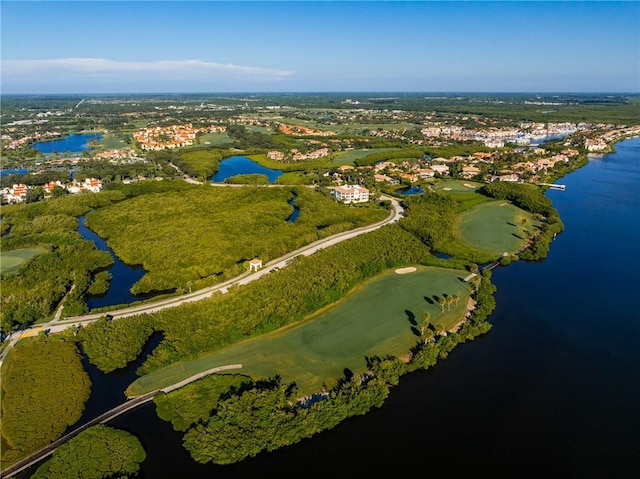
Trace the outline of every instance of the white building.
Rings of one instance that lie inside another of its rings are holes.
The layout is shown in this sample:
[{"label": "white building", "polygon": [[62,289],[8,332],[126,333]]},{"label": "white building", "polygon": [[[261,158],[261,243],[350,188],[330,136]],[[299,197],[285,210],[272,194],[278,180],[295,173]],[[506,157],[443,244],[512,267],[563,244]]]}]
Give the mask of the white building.
[{"label": "white building", "polygon": [[89,191],[96,193],[100,192],[102,188],[102,184],[101,180],[94,178],[86,178],[83,184],[83,188]]},{"label": "white building", "polygon": [[450,168],[446,165],[432,165],[431,168],[434,171],[444,176],[449,174]]},{"label": "white building", "polygon": [[340,201],[344,203],[356,203],[367,202],[369,199],[369,189],[356,185],[345,185],[343,186],[338,186],[333,188],[332,195]]},{"label": "white building", "polygon": [[28,186],[24,184],[14,184],[9,190],[6,196],[6,200],[10,203],[15,203],[24,201],[28,192]]}]

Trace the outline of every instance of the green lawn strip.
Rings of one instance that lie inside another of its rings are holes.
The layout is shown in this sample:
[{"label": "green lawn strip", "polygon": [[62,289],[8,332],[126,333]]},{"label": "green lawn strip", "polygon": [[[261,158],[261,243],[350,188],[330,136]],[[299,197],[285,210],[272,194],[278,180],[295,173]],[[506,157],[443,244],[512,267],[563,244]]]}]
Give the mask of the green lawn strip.
[{"label": "green lawn strip", "polygon": [[[526,231],[534,234],[540,223],[534,220],[531,214],[505,201],[492,201],[477,205],[457,216],[454,228],[454,233],[458,240],[464,244],[483,251],[499,255],[505,252],[513,253],[518,251],[526,242]],[[527,219],[525,225],[521,224],[523,219]]]},{"label": "green lawn strip", "polygon": [[228,144],[232,143],[233,141],[226,132],[212,132],[198,137],[198,145],[209,145],[216,146]]},{"label": "green lawn strip", "polygon": [[375,153],[381,153],[387,151],[395,151],[400,149],[398,148],[378,148],[374,149],[362,149],[345,151],[336,153],[333,159],[329,161],[329,165],[338,165],[353,164],[356,159],[362,158],[370,154]]},{"label": "green lawn strip", "polygon": [[18,271],[21,265],[30,259],[40,254],[48,252],[43,248],[36,247],[32,248],[26,248],[3,252],[0,253],[0,274],[11,273]]},{"label": "green lawn strip", "polygon": [[96,142],[97,149],[102,150],[111,150],[120,149],[128,147],[127,143],[120,137],[113,135],[107,134],[98,142]]},{"label": "green lawn strip", "polygon": [[320,168],[324,168],[327,167],[327,157],[309,160],[290,162],[279,161],[273,160],[267,157],[266,154],[253,154],[251,155],[246,155],[246,157],[256,162],[262,166],[267,168],[284,171],[284,172],[299,171],[308,171]]},{"label": "green lawn strip", "polygon": [[[465,274],[459,270],[428,267],[419,267],[418,271],[403,275],[388,271],[358,286],[341,301],[309,317],[305,321],[256,338],[249,339],[191,361],[176,363],[136,380],[127,390],[128,394],[137,395],[176,383],[200,372],[219,366],[231,364],[243,364],[238,373],[258,378],[280,375],[284,382],[296,381],[302,393],[310,393],[320,390],[324,384],[330,387],[343,375],[346,368],[358,373],[366,370],[365,356],[402,356],[419,341],[418,332],[423,312],[429,312],[433,324],[441,322],[447,330],[459,322],[465,314],[469,294],[467,285],[459,280]],[[459,295],[459,302],[443,312],[436,300],[443,295]]]}]

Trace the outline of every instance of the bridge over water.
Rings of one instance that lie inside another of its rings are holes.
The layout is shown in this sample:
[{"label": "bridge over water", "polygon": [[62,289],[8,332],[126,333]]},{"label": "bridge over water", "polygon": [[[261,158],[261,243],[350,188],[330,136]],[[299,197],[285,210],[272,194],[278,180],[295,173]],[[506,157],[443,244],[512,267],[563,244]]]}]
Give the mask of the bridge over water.
[{"label": "bridge over water", "polygon": [[82,432],[92,426],[99,424],[103,424],[131,410],[149,402],[159,393],[168,393],[178,389],[188,384],[211,374],[222,371],[242,368],[242,364],[234,364],[213,368],[190,377],[178,383],[159,389],[153,391],[143,395],[130,399],[66,434],[60,438],[18,462],[0,471],[2,478],[8,478],[36,464],[53,453],[56,449],[75,437]]}]

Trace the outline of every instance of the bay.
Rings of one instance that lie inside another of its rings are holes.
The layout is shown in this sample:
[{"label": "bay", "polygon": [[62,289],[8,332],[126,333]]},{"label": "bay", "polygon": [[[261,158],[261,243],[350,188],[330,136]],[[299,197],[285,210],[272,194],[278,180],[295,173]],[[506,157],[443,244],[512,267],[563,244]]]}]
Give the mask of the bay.
[{"label": "bay", "polygon": [[78,153],[90,149],[89,141],[102,139],[102,134],[73,134],[58,140],[39,142],[33,144],[33,148],[44,154],[50,154],[55,152],[60,153],[66,152],[73,153]]}]

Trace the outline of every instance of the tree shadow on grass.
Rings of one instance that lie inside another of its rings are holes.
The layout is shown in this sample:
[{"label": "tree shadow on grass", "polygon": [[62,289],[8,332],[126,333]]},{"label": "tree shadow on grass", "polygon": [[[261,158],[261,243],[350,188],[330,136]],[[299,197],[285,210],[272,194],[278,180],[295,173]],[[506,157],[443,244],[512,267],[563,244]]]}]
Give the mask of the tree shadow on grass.
[{"label": "tree shadow on grass", "polygon": [[432,305],[435,304],[433,300],[430,298],[426,296],[424,296],[425,301],[430,304]]},{"label": "tree shadow on grass", "polygon": [[410,311],[405,309],[405,311],[404,311],[407,316],[408,321],[414,326],[417,326],[417,322],[415,318],[416,318],[414,313]]},{"label": "tree shadow on grass", "polygon": [[521,240],[523,240],[525,239],[520,236],[514,233],[510,233],[513,234],[511,235]]},{"label": "tree shadow on grass", "polygon": [[514,223],[508,222],[507,223],[508,225],[516,227],[516,225]]},{"label": "tree shadow on grass", "polygon": [[417,327],[413,326],[412,325],[411,330],[412,332],[415,336],[420,337],[421,337],[421,334]]}]

